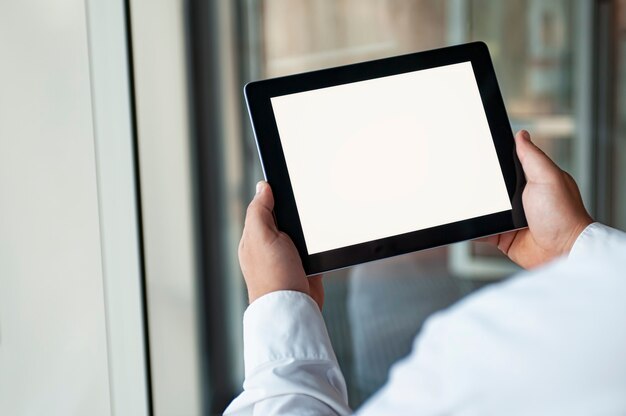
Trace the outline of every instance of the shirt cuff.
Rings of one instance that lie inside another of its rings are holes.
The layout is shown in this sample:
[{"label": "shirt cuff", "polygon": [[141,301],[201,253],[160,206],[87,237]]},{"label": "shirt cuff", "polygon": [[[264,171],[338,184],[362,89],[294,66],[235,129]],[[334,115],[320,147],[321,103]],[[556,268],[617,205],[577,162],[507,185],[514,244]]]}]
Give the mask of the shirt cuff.
[{"label": "shirt cuff", "polygon": [[246,377],[257,367],[270,362],[287,358],[292,358],[302,360],[330,360],[336,362],[336,358],[319,308],[312,298],[307,294],[295,291],[276,291],[263,296],[254,301],[245,311],[243,320],[245,373]]},{"label": "shirt cuff", "polygon": [[626,244],[626,233],[602,224],[598,222],[594,222],[586,227],[578,237],[571,249],[568,258],[572,259],[587,256],[600,254],[614,249],[619,246]]}]

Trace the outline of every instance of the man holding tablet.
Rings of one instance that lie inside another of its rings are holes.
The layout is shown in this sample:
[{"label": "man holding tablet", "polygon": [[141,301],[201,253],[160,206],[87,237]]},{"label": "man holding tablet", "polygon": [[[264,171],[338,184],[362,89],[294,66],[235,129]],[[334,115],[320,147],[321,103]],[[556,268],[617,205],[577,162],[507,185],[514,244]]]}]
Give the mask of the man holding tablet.
[{"label": "man holding tablet", "polygon": [[[624,324],[626,283],[626,234],[594,222],[586,212],[575,182],[532,143],[528,133],[523,131],[515,136],[516,151],[527,181],[522,200],[528,227],[487,238],[518,264],[530,270],[500,284],[481,290],[428,320],[415,342],[412,354],[393,367],[388,383],[359,410],[359,414],[480,415],[554,415],[626,414],[626,328]],[[227,408],[226,414],[350,414],[345,383],[331,346],[320,311],[324,298],[321,277],[307,277],[298,251],[288,236],[277,229],[272,214],[274,203],[272,189],[262,181],[249,207],[238,255],[248,289],[250,304],[244,316],[245,391]],[[378,188],[365,182],[363,192],[378,193]]]}]

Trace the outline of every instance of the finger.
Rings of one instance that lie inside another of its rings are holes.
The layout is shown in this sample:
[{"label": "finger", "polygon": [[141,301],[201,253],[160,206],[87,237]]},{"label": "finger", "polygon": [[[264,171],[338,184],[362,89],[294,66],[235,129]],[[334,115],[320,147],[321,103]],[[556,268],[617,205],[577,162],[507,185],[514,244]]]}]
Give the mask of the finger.
[{"label": "finger", "polygon": [[479,238],[472,240],[473,241],[481,243],[486,243],[495,246],[507,255],[510,245],[514,238],[517,230],[507,232],[488,236]]},{"label": "finger", "polygon": [[493,245],[497,245],[498,244],[499,236],[497,235],[490,235],[492,236],[488,236],[474,239],[473,241],[480,243],[485,243]]},{"label": "finger", "polygon": [[504,233],[498,235],[498,239],[497,244],[498,249],[508,256],[510,249],[518,234],[518,230],[515,230]]},{"label": "finger", "polygon": [[257,184],[256,193],[253,199],[249,205],[247,211],[245,223],[245,228],[250,231],[254,230],[259,231],[270,231],[276,234],[277,230],[272,212],[274,205],[273,195],[270,187],[266,182],[262,181]]},{"label": "finger", "polygon": [[521,163],[525,174],[528,181],[537,182],[544,182],[560,172],[560,170],[549,157],[532,142],[529,133],[525,130],[520,130],[515,137],[517,155]]}]

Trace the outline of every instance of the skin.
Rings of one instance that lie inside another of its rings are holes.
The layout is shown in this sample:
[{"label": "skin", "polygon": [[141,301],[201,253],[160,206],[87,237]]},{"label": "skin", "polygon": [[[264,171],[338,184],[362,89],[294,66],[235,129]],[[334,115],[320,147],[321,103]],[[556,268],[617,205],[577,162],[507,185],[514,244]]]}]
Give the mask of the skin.
[{"label": "skin", "polygon": [[[562,170],[537,147],[532,143],[529,133],[523,130],[515,136],[517,154],[523,167],[527,182],[522,198],[529,227],[525,229],[509,232],[479,240],[496,246],[513,261],[525,268],[533,268],[569,253],[578,236],[593,220],[585,209],[577,185],[571,176]],[[238,250],[240,264],[247,285],[250,304],[261,296],[275,291],[290,290],[302,292],[311,296],[321,309],[323,305],[324,296],[322,276],[306,277],[297,250],[289,237],[277,229],[272,213],[274,200],[271,188],[266,182],[258,182],[256,195],[248,207],[244,229]]]},{"label": "skin", "polygon": [[556,165],[548,156],[532,143],[529,133],[523,130],[515,136],[517,154],[523,168],[527,181],[522,200],[528,223],[528,228],[489,237],[481,240],[495,245],[514,262],[527,269],[536,267],[563,255],[567,255],[581,232],[593,221],[585,208],[578,188],[572,177]]},{"label": "skin", "polygon": [[246,217],[243,234],[239,245],[238,254],[241,267],[247,286],[250,304],[261,296],[275,291],[284,290],[300,291],[307,294],[313,298],[321,310],[324,299],[324,293],[321,275],[307,278],[296,248],[291,240],[285,233],[278,230],[275,224],[272,212],[274,205],[274,200],[271,188],[266,182],[258,182],[256,195],[248,207]]}]

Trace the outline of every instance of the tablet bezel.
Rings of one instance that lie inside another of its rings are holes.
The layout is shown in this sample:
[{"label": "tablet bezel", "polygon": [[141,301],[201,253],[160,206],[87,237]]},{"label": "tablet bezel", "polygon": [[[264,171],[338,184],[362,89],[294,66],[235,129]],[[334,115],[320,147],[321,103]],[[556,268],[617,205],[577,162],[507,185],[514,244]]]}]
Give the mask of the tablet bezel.
[{"label": "tablet bezel", "polygon": [[[487,46],[481,41],[444,48],[293,75],[251,82],[243,87],[265,178],[272,188],[275,201],[274,213],[278,228],[291,237],[300,255],[306,274],[312,275],[370,261],[522,228],[528,225],[523,210],[521,197],[525,183],[525,178],[515,151],[514,139]],[[307,248],[272,106],[270,99],[274,97],[448,65],[467,61],[471,62],[508,194],[513,208],[509,210],[366,242],[319,253],[309,254]]]}]

